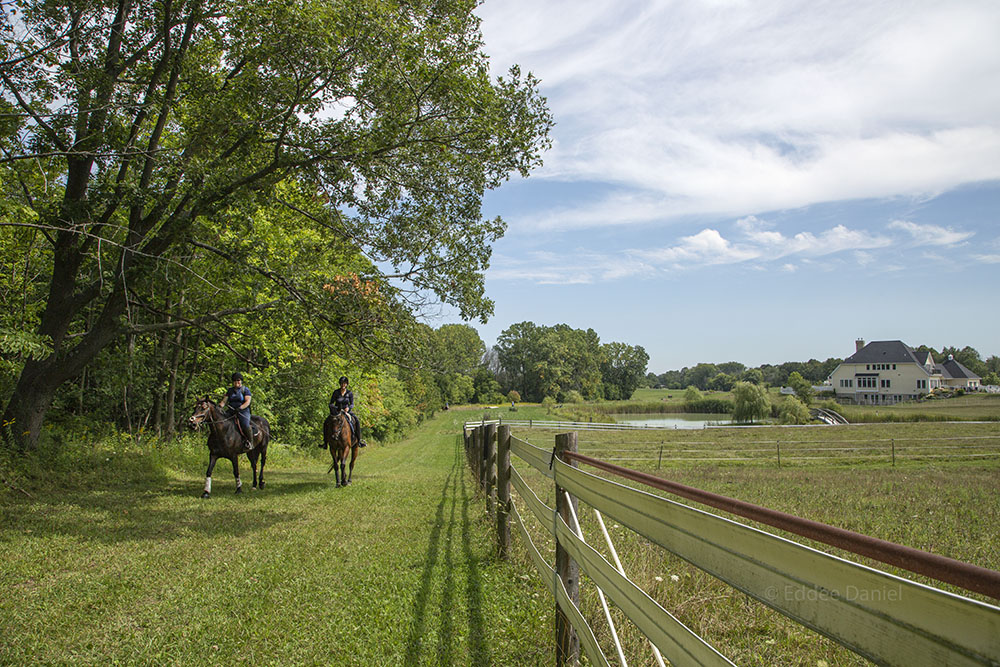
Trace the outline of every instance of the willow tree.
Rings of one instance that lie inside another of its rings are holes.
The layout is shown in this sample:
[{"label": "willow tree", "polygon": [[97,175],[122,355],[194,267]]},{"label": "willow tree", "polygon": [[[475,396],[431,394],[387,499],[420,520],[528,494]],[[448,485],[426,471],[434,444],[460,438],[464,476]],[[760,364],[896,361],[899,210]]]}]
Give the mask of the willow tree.
[{"label": "willow tree", "polygon": [[[299,211],[301,221],[354,246],[370,260],[374,279],[393,284],[398,302],[413,310],[428,297],[454,305],[465,318],[485,318],[493,308],[482,287],[491,245],[505,230],[502,220],[482,218],[481,197],[515,173],[525,175],[540,162],[552,121],[534,79],[513,67],[506,77],[491,79],[472,0],[62,0],[5,4],[0,73],[4,111],[0,149],[2,194],[24,214],[2,217],[0,224],[30,226],[43,234],[46,268],[27,290],[38,300],[34,339],[47,345],[47,354],[27,357],[4,411],[7,440],[32,448],[56,391],[132,328],[132,313],[151,307],[148,293],[173,252],[195,244],[232,265],[234,282],[244,270],[239,258],[213,244],[221,229],[239,225],[244,212],[279,202],[274,186],[288,178],[305,185],[319,206]],[[332,295],[321,288],[301,292],[287,276],[267,269],[269,278],[297,302]],[[193,319],[225,316],[209,306]],[[281,304],[248,303],[244,309],[276,308]]]}]

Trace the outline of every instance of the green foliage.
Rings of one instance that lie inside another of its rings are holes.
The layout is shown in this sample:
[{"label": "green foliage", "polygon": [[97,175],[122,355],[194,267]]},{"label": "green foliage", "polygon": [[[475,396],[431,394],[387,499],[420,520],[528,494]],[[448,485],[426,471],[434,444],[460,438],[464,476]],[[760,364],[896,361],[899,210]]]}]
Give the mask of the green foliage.
[{"label": "green foliage", "polygon": [[[482,218],[482,197],[515,173],[525,176],[540,163],[552,121],[536,79],[514,67],[503,77],[491,78],[473,3],[407,3],[252,0],[236,4],[125,3],[118,23],[105,3],[83,3],[71,12],[55,6],[20,13],[5,50],[25,56],[7,61],[0,180],[1,331],[34,331],[36,343],[51,340],[51,354],[20,340],[23,357],[1,371],[0,386],[12,387],[4,414],[29,428],[28,447],[36,440],[51,396],[74,396],[111,414],[113,396],[130,422],[163,422],[171,404],[191,398],[184,389],[212,387],[234,367],[276,370],[256,388],[277,405],[278,389],[297,385],[285,372],[319,368],[333,355],[376,374],[385,362],[406,362],[426,350],[426,337],[413,318],[434,302],[451,304],[464,319],[484,319],[493,311],[482,281],[493,243],[505,230],[503,220]],[[412,403],[421,413],[439,403],[441,390],[420,381]],[[457,356],[443,361],[466,373],[470,364]],[[113,382],[99,366],[129,370]],[[51,36],[73,34],[73,49]],[[310,392],[325,381],[307,379],[302,389]],[[468,352],[465,340],[447,351]],[[292,421],[311,421],[305,410]],[[78,388],[60,389],[76,377]]]},{"label": "green foliage", "polygon": [[522,322],[513,325],[500,334],[495,346],[503,387],[517,389],[528,401],[539,401],[546,396],[556,396],[575,389],[586,399],[595,399],[603,397],[601,367],[601,349],[598,335],[592,330],[576,330],[563,323],[552,327],[538,326],[531,322]]},{"label": "green foliage", "polygon": [[770,412],[770,402],[766,391],[762,386],[749,382],[736,382],[733,388],[733,419],[738,423],[751,423],[756,419],[760,419],[767,416]]},{"label": "green foliage", "polygon": [[982,384],[985,385],[994,385],[992,386],[1000,385],[1000,375],[995,371],[991,371],[982,377]]},{"label": "green foliage", "polygon": [[601,370],[604,398],[611,400],[628,400],[643,381],[649,357],[641,346],[632,346],[617,342],[611,342],[600,346],[601,360]]},{"label": "green foliage", "polygon": [[708,382],[708,389],[714,391],[727,392],[731,390],[735,381],[733,377],[721,371]]},{"label": "green foliage", "polygon": [[561,399],[563,402],[576,404],[585,402],[585,400],[581,393],[575,390],[571,390],[564,393]]},{"label": "green foliage", "polygon": [[692,385],[687,388],[684,394],[684,401],[687,403],[692,403],[701,400],[702,396],[698,388]]},{"label": "green foliage", "polygon": [[727,400],[715,398],[703,398],[693,401],[685,401],[683,412],[692,413],[727,414],[733,412],[733,403]]},{"label": "green foliage", "polygon": [[794,390],[797,397],[804,405],[808,406],[812,402],[813,392],[811,383],[807,382],[797,371],[790,374],[788,380],[788,385]]},{"label": "green foliage", "polygon": [[499,385],[491,372],[485,368],[478,368],[473,377],[475,390],[473,402],[481,404],[486,404],[499,403],[503,401],[503,395]]},{"label": "green foliage", "polygon": [[746,369],[741,376],[741,381],[744,382],[756,385],[762,385],[764,382],[763,372],[759,369],[753,368],[755,369]]},{"label": "green foliage", "polygon": [[507,399],[514,403],[521,402],[521,397],[519,393],[515,390],[510,390],[507,394]]},{"label": "green foliage", "polygon": [[779,423],[786,425],[794,425],[807,424],[812,421],[810,413],[807,405],[797,398],[792,396],[787,396],[780,404],[778,412]]}]

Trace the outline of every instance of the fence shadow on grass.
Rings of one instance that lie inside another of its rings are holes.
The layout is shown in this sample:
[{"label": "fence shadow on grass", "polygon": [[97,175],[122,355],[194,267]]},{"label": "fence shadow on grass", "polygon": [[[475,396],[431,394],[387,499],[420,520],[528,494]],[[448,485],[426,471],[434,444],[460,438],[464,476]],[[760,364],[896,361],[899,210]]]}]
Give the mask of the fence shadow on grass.
[{"label": "fence shadow on grass", "polygon": [[[486,625],[483,616],[483,593],[476,552],[472,549],[470,512],[469,507],[472,497],[464,471],[461,451],[456,448],[454,463],[443,486],[429,538],[418,590],[414,599],[411,627],[406,641],[404,665],[422,663],[422,653],[435,649],[424,644],[427,633],[428,608],[433,591],[436,571],[441,578],[441,597],[439,610],[440,626],[437,636],[436,656],[438,664],[454,664],[456,660],[457,641],[454,617],[458,600],[457,580],[463,573],[465,578],[465,602],[468,614],[467,625],[470,647],[469,664],[489,664],[489,651],[485,641]],[[462,557],[468,565],[465,573],[456,571],[455,553],[457,529],[461,532]],[[459,504],[461,504],[461,528],[457,527]]]}]

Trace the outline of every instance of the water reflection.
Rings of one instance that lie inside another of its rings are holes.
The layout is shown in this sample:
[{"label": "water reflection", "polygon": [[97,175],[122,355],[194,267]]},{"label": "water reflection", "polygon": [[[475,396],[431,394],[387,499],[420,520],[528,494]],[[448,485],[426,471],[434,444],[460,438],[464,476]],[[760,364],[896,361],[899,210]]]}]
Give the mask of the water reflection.
[{"label": "water reflection", "polygon": [[689,429],[702,429],[707,426],[732,425],[731,416],[727,414],[687,413],[656,413],[652,414],[615,415],[615,421],[623,424],[647,426],[662,428]]}]

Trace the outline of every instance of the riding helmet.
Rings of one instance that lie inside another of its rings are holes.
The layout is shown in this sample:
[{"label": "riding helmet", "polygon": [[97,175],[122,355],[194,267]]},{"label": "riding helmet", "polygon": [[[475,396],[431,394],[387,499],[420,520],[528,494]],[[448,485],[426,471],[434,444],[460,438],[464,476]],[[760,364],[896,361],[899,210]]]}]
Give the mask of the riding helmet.
[{"label": "riding helmet", "polygon": [[231,377],[231,381],[235,381],[238,380],[243,381],[243,376],[238,372],[234,372]]},{"label": "riding helmet", "polygon": [[339,379],[339,384],[342,384],[349,383],[348,377],[346,376],[341,376]]}]

